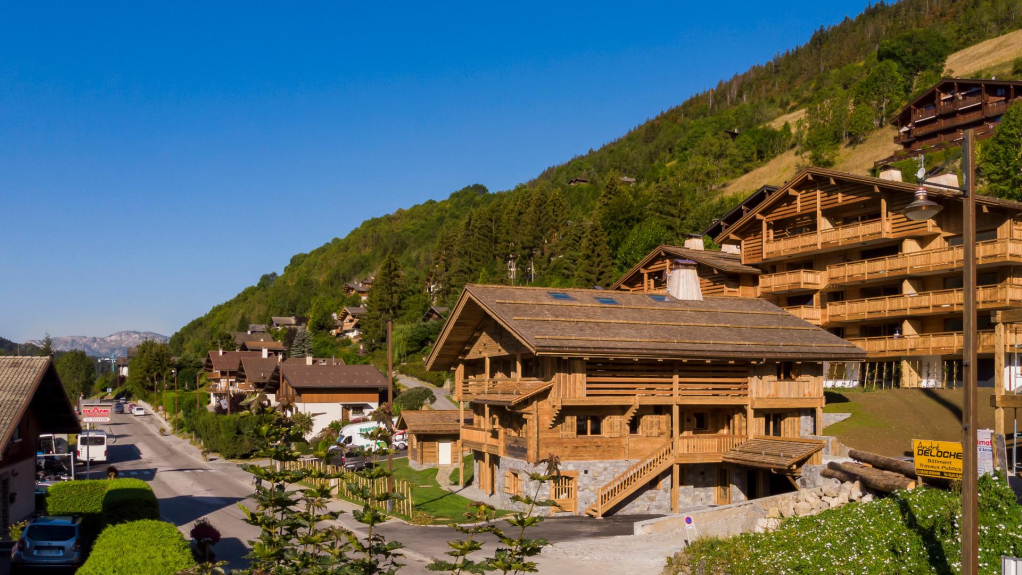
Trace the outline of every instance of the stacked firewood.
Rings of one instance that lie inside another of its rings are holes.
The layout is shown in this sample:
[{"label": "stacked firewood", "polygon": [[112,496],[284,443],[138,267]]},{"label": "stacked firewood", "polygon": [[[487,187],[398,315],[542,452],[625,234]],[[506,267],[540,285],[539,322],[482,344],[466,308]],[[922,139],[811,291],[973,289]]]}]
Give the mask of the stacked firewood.
[{"label": "stacked firewood", "polygon": [[821,471],[821,476],[849,482],[859,481],[863,485],[875,490],[889,493],[901,489],[913,489],[917,486],[918,478],[915,473],[914,466],[911,462],[896,459],[873,453],[850,449],[848,455],[857,462],[830,462],[827,468]]}]

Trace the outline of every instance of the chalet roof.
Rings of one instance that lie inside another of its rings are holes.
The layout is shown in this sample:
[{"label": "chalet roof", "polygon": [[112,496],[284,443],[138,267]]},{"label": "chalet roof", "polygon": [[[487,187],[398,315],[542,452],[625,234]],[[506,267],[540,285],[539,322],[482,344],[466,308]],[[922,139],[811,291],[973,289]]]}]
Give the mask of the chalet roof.
[{"label": "chalet roof", "polygon": [[974,84],[979,84],[997,86],[1011,86],[1022,87],[1022,81],[977,79],[944,77],[940,80],[904,106],[891,117],[892,122],[896,124],[901,115],[902,115],[921,102],[932,97],[934,92],[941,88],[945,88],[956,83],[969,85]]},{"label": "chalet roof", "polygon": [[267,340],[245,341],[242,345],[243,349],[248,350],[259,350],[266,349],[270,351],[283,351],[287,348],[284,343],[275,341],[271,339]]},{"label": "chalet roof", "polygon": [[702,234],[713,237],[718,236],[722,227],[729,226],[740,219],[750,210],[756,207],[768,197],[778,190],[778,186],[764,185],[752,193],[740,204],[728,212],[720,218],[713,221],[710,226]]},{"label": "chalet roof", "polygon": [[421,319],[425,321],[434,314],[442,319],[449,310],[449,308],[445,306],[431,306],[424,314]]},{"label": "chalet roof", "polygon": [[367,314],[367,310],[362,306],[345,306],[342,311],[342,313],[347,315],[356,317],[363,316]]},{"label": "chalet roof", "polygon": [[348,282],[344,285],[352,290],[358,293],[368,293],[369,289],[364,285],[360,282]]},{"label": "chalet roof", "polygon": [[485,392],[473,395],[473,402],[498,406],[511,407],[552,388],[553,383],[544,381],[529,381],[517,380],[496,385]]},{"label": "chalet roof", "polygon": [[243,357],[261,357],[261,351],[224,351],[221,356],[219,350],[209,352],[205,365],[205,369],[216,371],[237,371],[240,365],[240,362]]},{"label": "chalet roof", "polygon": [[20,421],[30,407],[40,422],[40,432],[63,433],[80,433],[81,429],[76,414],[67,397],[50,357],[0,356],[0,459],[4,453],[2,447],[8,445]]},{"label": "chalet roof", "polygon": [[753,467],[784,470],[792,467],[817,452],[823,449],[825,442],[818,440],[771,437],[767,436],[758,436],[729,451],[722,456],[722,461]]},{"label": "chalet roof", "polygon": [[[418,434],[442,434],[459,433],[460,427],[459,410],[410,410],[401,412],[396,425],[397,429],[405,429],[411,433]],[[472,415],[470,411],[465,415],[466,423],[471,423]]]},{"label": "chalet roof", "polygon": [[263,384],[276,381],[279,364],[277,357],[243,357],[240,361],[240,366],[238,376],[246,381],[257,384]]},{"label": "chalet roof", "polygon": [[297,358],[293,360],[286,360],[283,365],[283,378],[292,387],[297,389],[308,388],[350,388],[387,389],[387,379],[375,366],[369,365],[319,364],[307,365],[305,359]]},{"label": "chalet roof", "polygon": [[115,360],[115,365],[119,367],[123,366],[127,366],[130,364],[130,360],[126,357],[117,357]]},{"label": "chalet roof", "polygon": [[267,332],[267,324],[250,324],[247,331],[254,333]]},{"label": "chalet roof", "polygon": [[[730,225],[721,228],[713,238],[718,244],[723,241],[730,230],[739,229],[753,219],[755,215],[764,211],[788,195],[788,191],[798,188],[807,181],[820,180],[864,185],[895,192],[900,192],[914,195],[919,185],[906,182],[886,180],[869,176],[864,176],[815,167],[808,167],[803,169],[793,178],[775,192],[770,194],[754,207],[746,211],[744,215]],[[976,200],[979,205],[995,207],[1016,211],[1022,211],[1022,203],[1010,200],[981,195],[977,195]],[[927,194],[933,197],[960,200],[962,196],[957,192],[926,186]]]},{"label": "chalet roof", "polygon": [[[476,332],[485,318],[491,317],[533,354],[559,357],[732,359],[737,358],[829,360],[854,360],[863,358],[865,354],[861,349],[762,300],[730,297],[706,297],[703,301],[655,300],[647,294],[598,290],[521,287],[471,284],[466,286],[427,360],[426,367],[432,370],[445,370],[452,367],[464,351],[480,335]],[[611,298],[615,303],[601,303],[595,298]],[[556,300],[550,293],[566,294]]]},{"label": "chalet roof", "polygon": [[273,341],[272,335],[264,332],[249,333],[247,332],[233,332],[235,344],[240,346],[246,342],[253,341]]},{"label": "chalet roof", "polygon": [[727,253],[716,250],[701,250],[675,246],[661,245],[653,250],[607,289],[616,290],[621,284],[655,259],[664,255],[672,255],[699,263],[726,273],[733,273],[758,275],[762,272],[757,268],[742,264],[741,254]]}]

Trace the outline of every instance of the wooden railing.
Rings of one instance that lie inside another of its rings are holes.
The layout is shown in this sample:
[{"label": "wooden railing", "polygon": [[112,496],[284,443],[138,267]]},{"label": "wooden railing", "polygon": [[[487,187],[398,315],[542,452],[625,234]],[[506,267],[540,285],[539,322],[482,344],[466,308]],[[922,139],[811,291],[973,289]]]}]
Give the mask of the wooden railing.
[{"label": "wooden railing", "polygon": [[748,378],[724,377],[711,379],[678,377],[676,386],[674,377],[616,377],[590,376],[586,378],[585,397],[614,396],[648,396],[665,397],[704,396],[743,397],[748,396]]},{"label": "wooden railing", "polygon": [[753,379],[751,388],[754,398],[775,398],[782,399],[815,398],[823,397],[823,383],[822,378],[803,377],[796,380],[778,380],[774,377],[769,378]]},{"label": "wooden railing", "polygon": [[805,289],[822,289],[826,284],[825,272],[814,270],[806,270],[802,269],[763,275],[759,276],[759,293],[775,293]]},{"label": "wooden railing", "polygon": [[[964,289],[951,289],[890,296],[833,302],[827,303],[827,317],[829,322],[848,321],[889,317],[928,315],[961,311],[964,304]],[[1022,286],[1004,285],[993,285],[976,288],[977,304],[980,308],[1001,307],[1022,302]]]},{"label": "wooden railing", "polygon": [[640,461],[599,489],[596,502],[585,512],[596,517],[600,517],[617,503],[632,493],[636,488],[645,484],[654,476],[660,473],[674,463],[674,442],[672,438],[646,458]]},{"label": "wooden railing", "polygon": [[[956,269],[962,267],[963,257],[963,248],[959,246],[940,249],[912,252],[877,258],[830,265],[827,269],[827,278],[830,285],[852,283],[922,273]],[[980,265],[1010,261],[1022,262],[1022,239],[1010,238],[1002,238],[977,243],[977,260]]]},{"label": "wooden railing", "polygon": [[823,311],[821,308],[814,306],[795,306],[782,308],[783,309],[792,315],[815,325],[822,325],[823,321]]},{"label": "wooden railing", "polygon": [[491,432],[480,428],[461,426],[461,437],[462,441],[472,442],[484,445],[488,443],[493,443]]},{"label": "wooden railing", "polygon": [[805,252],[842,246],[848,244],[884,238],[884,229],[882,220],[870,220],[787,237],[776,237],[764,243],[764,256],[769,257],[778,255]]},{"label": "wooden railing", "polygon": [[743,444],[747,439],[747,437],[735,435],[719,434],[706,434],[704,435],[695,435],[679,437],[679,448],[677,451],[677,456],[692,454],[723,454]]},{"label": "wooden railing", "polygon": [[[849,337],[847,340],[865,350],[869,356],[928,355],[944,355],[961,353],[963,346],[963,332],[942,332],[936,333],[894,336],[857,338]],[[992,353],[994,349],[994,331],[978,331],[977,336],[978,353]]]},{"label": "wooden railing", "polygon": [[519,386],[526,384],[532,385],[540,381],[538,378],[479,378],[477,379],[465,378],[462,382],[459,390],[455,390],[455,396],[477,395],[478,394],[489,393],[515,395]]}]

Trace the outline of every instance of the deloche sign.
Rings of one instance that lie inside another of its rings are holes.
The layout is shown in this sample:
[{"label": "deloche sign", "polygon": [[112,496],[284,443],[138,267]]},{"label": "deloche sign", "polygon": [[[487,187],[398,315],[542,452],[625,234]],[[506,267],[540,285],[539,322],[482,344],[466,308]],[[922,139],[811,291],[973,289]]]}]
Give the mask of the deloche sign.
[{"label": "deloche sign", "polygon": [[915,471],[919,476],[961,480],[963,473],[963,451],[961,443],[955,442],[924,440],[913,440],[913,448]]},{"label": "deloche sign", "polygon": [[104,406],[97,406],[83,406],[81,413],[82,421],[89,423],[110,422],[111,408]]}]

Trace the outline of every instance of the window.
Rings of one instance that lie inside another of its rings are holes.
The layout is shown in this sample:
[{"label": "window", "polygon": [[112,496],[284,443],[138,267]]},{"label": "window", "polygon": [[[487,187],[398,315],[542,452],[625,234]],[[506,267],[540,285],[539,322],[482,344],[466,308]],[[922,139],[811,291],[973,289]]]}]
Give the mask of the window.
[{"label": "window", "polygon": [[608,297],[597,297],[593,299],[595,299],[598,303],[606,305],[620,305],[615,299]]},{"label": "window", "polygon": [[901,289],[900,285],[886,285],[888,286],[883,286],[864,288],[861,291],[861,298],[871,298],[892,296],[901,294]]},{"label": "window", "polygon": [[900,323],[888,323],[890,324],[868,325],[860,326],[859,335],[862,337],[880,337],[893,336],[896,332],[900,333]]},{"label": "window", "polygon": [[790,271],[799,270],[813,270],[814,264],[812,260],[807,261],[792,263],[788,263],[786,268]]},{"label": "window", "polygon": [[665,302],[669,301],[666,295],[656,294],[651,295],[647,296],[654,301],[661,302]]},{"label": "window", "polygon": [[845,291],[835,291],[833,292],[828,292],[826,302],[839,302],[845,300]]},{"label": "window", "polygon": [[588,435],[593,436],[602,435],[602,420],[600,416],[588,415],[578,415],[576,418],[576,436],[584,436]]},{"label": "window", "polygon": [[[964,322],[963,318],[959,317],[957,318],[949,318],[944,320],[944,332],[960,332],[964,330]],[[993,329],[992,317],[989,315],[979,315],[977,318],[977,330],[984,331]]]},{"label": "window", "polygon": [[548,292],[551,297],[556,300],[566,300],[570,301],[575,299],[568,294],[563,292]]},{"label": "window", "polygon": [[813,294],[804,294],[802,295],[791,296],[787,297],[787,306],[790,307],[812,306],[814,302],[814,298]]},{"label": "window", "polygon": [[[997,231],[995,229],[979,232],[977,232],[976,237],[977,242],[988,241],[997,239]],[[963,236],[956,236],[947,238],[947,246],[961,246],[964,242]]]},{"label": "window", "polygon": [[[976,280],[977,286],[982,286],[995,285],[999,283],[997,272],[988,272],[977,274]],[[959,289],[963,287],[964,277],[957,275],[943,279],[944,289]]]},{"label": "window", "polygon": [[704,412],[696,412],[693,414],[693,418],[694,424],[693,429],[696,431],[708,431],[708,425],[707,414]]},{"label": "window", "polygon": [[830,333],[838,337],[843,338],[845,337],[845,332],[844,327],[832,327],[827,329]]},{"label": "window", "polygon": [[801,364],[796,362],[786,361],[777,363],[777,380],[790,381],[798,379],[801,374]]},{"label": "window", "polygon": [[774,436],[778,437],[782,436],[782,424],[785,418],[783,413],[769,413],[765,415],[766,435]]},{"label": "window", "polygon": [[640,435],[640,420],[641,416],[635,413],[629,422],[629,434],[634,435]]},{"label": "window", "polygon": [[863,249],[860,255],[860,259],[871,259],[891,256],[899,254],[899,248],[896,244],[891,246],[887,246],[869,249]]}]

